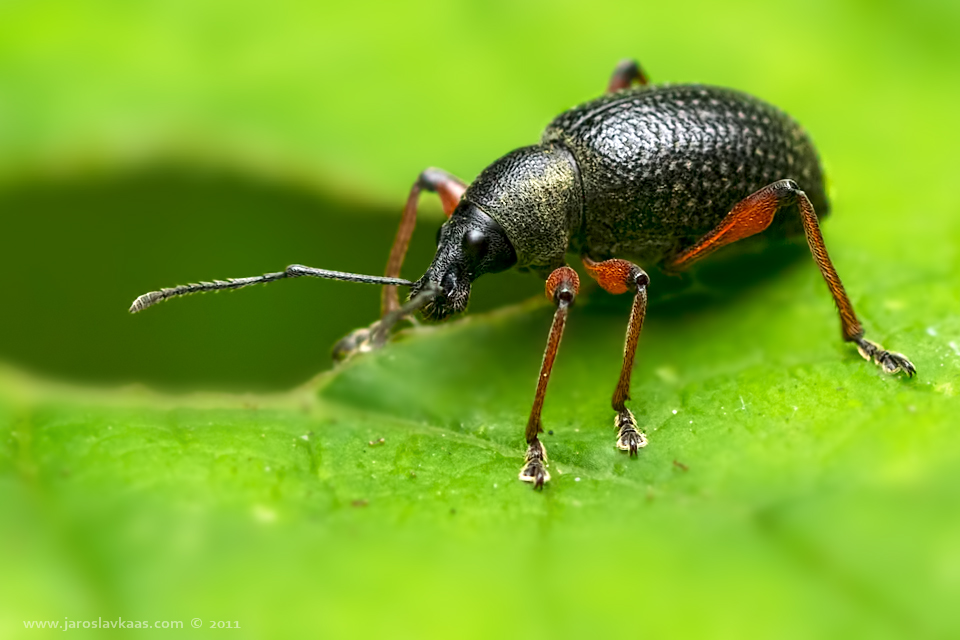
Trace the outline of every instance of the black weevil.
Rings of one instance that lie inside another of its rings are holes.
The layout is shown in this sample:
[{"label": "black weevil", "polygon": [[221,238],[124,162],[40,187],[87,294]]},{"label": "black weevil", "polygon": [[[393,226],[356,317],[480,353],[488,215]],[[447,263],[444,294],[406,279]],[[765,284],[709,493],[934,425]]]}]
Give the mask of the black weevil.
[{"label": "black weevil", "polygon": [[[915,374],[915,366],[902,354],[889,351],[867,339],[825,248],[817,218],[829,212],[817,150],[799,124],[780,110],[749,95],[727,89],[697,85],[650,85],[636,61],[626,60],[617,65],[604,96],[562,113],[548,126],[539,144],[518,149],[495,161],[470,185],[439,169],[425,169],[411,189],[383,278],[292,265],[281,273],[179,286],[139,296],[130,309],[134,313],[167,298],[191,293],[237,288],[291,277],[312,276],[384,285],[381,320],[350,334],[335,347],[335,357],[379,347],[399,318],[419,310],[426,319],[441,320],[466,309],[473,279],[513,267],[537,272],[546,282],[546,295],[556,306],[526,432],[527,454],[519,477],[539,488],[549,480],[540,417],[548,381],[567,317],[579,289],[579,275],[564,262],[568,252],[581,254],[586,272],[611,294],[633,292],[634,300],[627,329],[622,370],[613,395],[618,448],[633,455],[648,442],[627,406],[634,357],[646,310],[648,275],[634,262],[659,264],[669,271],[679,271],[725,245],[765,231],[766,235],[784,237],[803,233],[839,311],[844,341],[854,342],[863,358],[874,361],[887,373]],[[419,195],[424,190],[438,193],[448,218],[439,231],[436,258],[416,283],[398,277],[415,224]],[[401,306],[396,286],[411,286],[409,301]]]}]

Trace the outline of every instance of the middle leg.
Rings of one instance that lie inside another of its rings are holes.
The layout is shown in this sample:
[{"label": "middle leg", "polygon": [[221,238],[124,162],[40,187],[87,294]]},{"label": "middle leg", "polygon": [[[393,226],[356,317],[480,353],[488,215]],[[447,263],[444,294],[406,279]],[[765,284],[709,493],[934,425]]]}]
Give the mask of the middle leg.
[{"label": "middle leg", "polygon": [[635,417],[625,404],[630,398],[629,393],[631,378],[635,355],[646,312],[647,298],[648,275],[637,265],[621,259],[612,259],[596,263],[587,256],[583,256],[583,263],[589,275],[596,280],[607,291],[616,295],[634,291],[634,299],[625,340],[622,370],[612,400],[612,408],[616,411],[615,426],[618,431],[617,448],[629,452],[630,457],[637,455],[638,449],[647,446],[647,438],[638,428]]}]

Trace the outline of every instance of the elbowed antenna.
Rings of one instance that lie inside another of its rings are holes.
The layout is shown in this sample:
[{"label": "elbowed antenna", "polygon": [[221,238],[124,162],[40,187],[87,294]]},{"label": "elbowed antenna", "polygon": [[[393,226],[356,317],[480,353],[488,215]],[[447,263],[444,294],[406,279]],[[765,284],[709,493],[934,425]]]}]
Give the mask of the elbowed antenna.
[{"label": "elbowed antenna", "polygon": [[135,313],[169,298],[196,293],[229,289],[237,289],[261,283],[268,283],[287,278],[306,277],[313,277],[363,283],[383,285],[411,286],[415,283],[405,279],[375,276],[312,268],[301,265],[289,265],[284,272],[269,273],[259,276],[196,283],[167,288],[141,295],[134,301],[129,309],[130,313]]}]

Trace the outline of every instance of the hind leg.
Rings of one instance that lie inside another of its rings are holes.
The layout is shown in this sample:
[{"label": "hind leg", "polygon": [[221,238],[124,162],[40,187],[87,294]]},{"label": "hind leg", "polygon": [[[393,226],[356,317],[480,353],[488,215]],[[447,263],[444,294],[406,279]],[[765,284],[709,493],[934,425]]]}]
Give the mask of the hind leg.
[{"label": "hind leg", "polygon": [[896,352],[888,351],[878,344],[865,338],[864,331],[827,252],[813,206],[806,195],[793,180],[781,180],[767,186],[752,194],[737,204],[717,227],[706,235],[695,245],[672,260],[667,266],[670,270],[682,270],[721,247],[763,231],[769,226],[778,210],[786,206],[795,204],[799,210],[808,245],[834,300],[841,320],[843,339],[856,344],[859,352],[865,359],[874,361],[885,372],[891,374],[901,371],[912,377],[916,372],[916,368],[905,355]]}]

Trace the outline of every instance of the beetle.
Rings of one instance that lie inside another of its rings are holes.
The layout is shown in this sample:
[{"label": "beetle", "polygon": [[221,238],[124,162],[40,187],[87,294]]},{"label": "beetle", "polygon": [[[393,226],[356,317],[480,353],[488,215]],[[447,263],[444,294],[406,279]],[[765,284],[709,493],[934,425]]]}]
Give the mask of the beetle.
[{"label": "beetle", "polygon": [[[541,414],[549,379],[570,309],[579,291],[579,276],[564,260],[568,253],[580,254],[586,273],[612,294],[632,293],[634,297],[626,333],[622,369],[612,399],[617,448],[635,457],[648,440],[627,405],[634,359],[646,311],[649,276],[637,263],[660,265],[666,272],[680,272],[722,247],[762,232],[774,238],[803,234],[839,311],[843,339],[854,344],[863,358],[874,361],[885,373],[917,373],[909,359],[868,339],[828,255],[818,223],[830,210],[818,154],[805,130],[786,113],[750,95],[733,90],[697,84],[651,85],[637,61],[625,59],[615,67],[604,96],[563,112],[549,124],[538,144],[514,150],[487,167],[470,186],[443,170],[431,168],[420,173],[409,194],[383,278],[292,265],[284,271],[261,276],[185,285],[144,294],[129,309],[134,313],[167,298],[198,292],[237,288],[294,277],[310,276],[385,285],[381,298],[382,316],[378,321],[347,336],[334,347],[335,357],[383,346],[392,326],[402,317],[418,311],[426,320],[440,321],[466,310],[472,282],[481,275],[517,268],[543,277],[547,297],[556,307],[525,432],[527,450],[519,478],[539,489],[550,479],[545,448],[537,436],[542,433]],[[437,192],[448,220],[440,227],[435,258],[416,283],[398,277],[415,224],[421,192]],[[397,286],[410,286],[408,302],[400,304]]]}]

